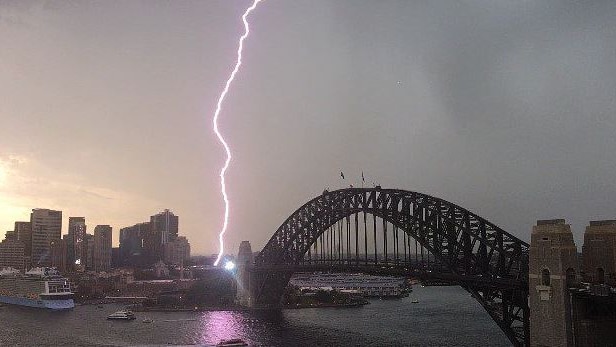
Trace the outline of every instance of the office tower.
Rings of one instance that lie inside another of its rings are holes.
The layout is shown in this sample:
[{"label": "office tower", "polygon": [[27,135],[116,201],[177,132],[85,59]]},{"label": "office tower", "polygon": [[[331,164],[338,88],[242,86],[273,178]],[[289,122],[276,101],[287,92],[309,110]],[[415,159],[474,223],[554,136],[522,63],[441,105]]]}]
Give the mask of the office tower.
[{"label": "office tower", "polygon": [[120,237],[119,256],[121,265],[134,266],[140,266],[145,263],[144,254],[144,236],[149,233],[150,223],[146,222],[142,223],[120,229]]},{"label": "office tower", "polygon": [[68,251],[69,255],[68,258],[74,269],[78,271],[83,271],[85,268],[86,247],[85,242],[85,237],[87,230],[84,217],[69,217],[68,232]]},{"label": "office tower", "polygon": [[121,267],[121,264],[120,251],[119,247],[113,247],[112,250],[111,264],[111,268],[113,269]]},{"label": "office tower", "polygon": [[51,241],[50,246],[51,262],[51,266],[55,267],[62,273],[66,273],[68,270],[68,253],[67,244],[66,240],[58,239]]},{"label": "office tower", "polygon": [[60,240],[61,236],[62,216],[62,212],[48,209],[33,209],[30,217],[30,221],[32,228],[32,254],[31,258],[32,262],[32,266],[50,266],[51,264],[50,249],[51,241]]},{"label": "office tower", "polygon": [[159,238],[161,246],[165,244],[176,239],[178,235],[178,231],[179,217],[174,215],[175,214],[167,209],[157,215],[151,216],[150,220],[151,228],[151,233]]},{"label": "office tower", "polygon": [[84,254],[85,262],[85,269],[88,270],[93,270],[94,268],[94,236],[91,234],[87,234],[86,232],[84,240],[85,256]]},{"label": "office tower", "polygon": [[30,222],[20,221],[15,222],[14,230],[17,236],[18,240],[23,242],[25,247],[25,256],[30,258],[32,249],[32,225]]},{"label": "office tower", "polygon": [[111,268],[112,242],[112,230],[111,226],[107,225],[97,225],[94,230],[94,271],[98,272],[105,271],[109,271]]},{"label": "office tower", "polygon": [[18,240],[14,237],[9,236],[4,239],[0,244],[0,269],[7,267],[11,267],[19,270],[23,272],[26,270],[25,248],[24,243]]}]

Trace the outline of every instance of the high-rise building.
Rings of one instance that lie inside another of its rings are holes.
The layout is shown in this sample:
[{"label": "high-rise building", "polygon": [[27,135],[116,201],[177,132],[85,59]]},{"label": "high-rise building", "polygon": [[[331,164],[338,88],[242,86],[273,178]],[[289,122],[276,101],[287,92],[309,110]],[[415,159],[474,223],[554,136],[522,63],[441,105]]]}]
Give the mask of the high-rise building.
[{"label": "high-rise building", "polygon": [[141,266],[145,264],[144,253],[144,236],[149,233],[150,223],[146,222],[142,223],[120,229],[120,243],[119,250],[120,264],[130,266]]},{"label": "high-rise building", "polygon": [[31,222],[17,221],[15,223],[14,230],[17,235],[17,239],[23,242],[25,247],[25,256],[30,258],[32,249],[32,226]]},{"label": "high-rise building", "polygon": [[66,273],[68,270],[68,253],[67,244],[66,240],[60,239],[55,240],[51,241],[50,246],[51,262],[51,266],[55,267],[62,273]]},{"label": "high-rise building", "polygon": [[149,231],[143,234],[144,253],[148,264],[153,264],[164,259],[165,245],[170,242],[174,241],[177,237],[178,233],[178,216],[176,216],[169,210],[167,209],[162,212],[150,217],[150,227]]},{"label": "high-rise building", "polygon": [[151,230],[152,234],[160,237],[160,244],[163,245],[176,239],[178,235],[179,217],[174,215],[170,210],[167,209],[162,212],[150,217]]},{"label": "high-rise building", "polygon": [[50,246],[52,241],[61,240],[62,212],[48,209],[33,209],[30,217],[30,221],[32,228],[32,255],[31,257],[33,266],[50,266],[51,264]]},{"label": "high-rise building", "polygon": [[120,251],[119,247],[113,247],[112,250],[111,264],[111,268],[113,269],[121,267],[121,264]]},{"label": "high-rise building", "polygon": [[161,235],[160,231],[148,230],[142,233],[143,245],[143,253],[144,261],[149,265],[153,264],[163,259],[164,247],[160,240],[161,240]]},{"label": "high-rise building", "polygon": [[17,236],[15,231],[13,230],[8,230],[10,231],[6,231],[5,236],[5,240],[17,240]]},{"label": "high-rise building", "polygon": [[87,230],[87,228],[84,217],[69,217],[68,232],[68,243],[69,261],[73,266],[74,269],[78,271],[83,271],[85,267],[84,263],[85,263],[86,252],[85,237]]},{"label": "high-rise building", "polygon": [[88,270],[93,270],[94,268],[94,236],[91,234],[87,234],[86,232],[84,240],[85,254],[84,256],[85,260],[85,269]]},{"label": "high-rise building", "polygon": [[107,225],[97,225],[94,230],[94,271],[98,272],[107,271],[111,270],[112,242],[112,230],[111,226]]},{"label": "high-rise building", "polygon": [[17,269],[21,271],[25,271],[26,269],[25,248],[24,243],[18,240],[14,237],[9,236],[4,239],[0,244],[0,269],[7,267],[11,267]]},{"label": "high-rise building", "polygon": [[168,264],[183,265],[184,261],[190,260],[190,245],[186,237],[182,236],[177,238],[173,241],[169,242],[164,246],[164,261]]}]

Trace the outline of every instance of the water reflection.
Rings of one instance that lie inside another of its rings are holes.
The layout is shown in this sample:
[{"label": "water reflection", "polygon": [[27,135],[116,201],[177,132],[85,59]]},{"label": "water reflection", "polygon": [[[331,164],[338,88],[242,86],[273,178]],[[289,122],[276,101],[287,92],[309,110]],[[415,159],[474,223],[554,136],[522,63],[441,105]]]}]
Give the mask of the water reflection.
[{"label": "water reflection", "polygon": [[211,312],[206,312],[203,322],[202,329],[202,342],[214,344],[224,339],[240,338],[245,339],[247,338],[246,333],[244,330],[243,318],[238,312],[228,311],[213,311]]},{"label": "water reflection", "polygon": [[284,320],[284,316],[281,311],[214,311],[205,313],[202,319],[202,328],[201,343],[208,344],[215,344],[222,340],[227,339],[240,338],[250,344],[263,343],[264,340],[276,339],[281,328],[287,324]]}]

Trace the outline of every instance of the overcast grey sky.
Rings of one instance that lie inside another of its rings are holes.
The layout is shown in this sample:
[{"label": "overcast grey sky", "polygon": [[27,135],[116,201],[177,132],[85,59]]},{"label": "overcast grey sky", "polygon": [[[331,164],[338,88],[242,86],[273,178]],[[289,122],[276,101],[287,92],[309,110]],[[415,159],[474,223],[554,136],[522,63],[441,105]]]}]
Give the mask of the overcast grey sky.
[{"label": "overcast grey sky", "polygon": [[[361,183],[362,169],[368,184],[423,192],[461,205],[527,241],[536,219],[565,218],[572,224],[579,249],[587,220],[616,218],[616,1],[453,0],[449,1],[264,0],[250,18],[252,33],[245,45],[244,64],[225,102],[219,123],[235,154],[227,177],[232,206],[227,246],[235,252],[240,240],[251,240],[254,249],[261,249],[278,226],[298,207],[323,191]],[[112,224],[116,245],[119,228],[140,222],[167,207],[180,216],[180,233],[189,237],[194,253],[214,253],[223,211],[217,176],[225,156],[210,127],[216,99],[234,63],[237,40],[243,29],[240,17],[250,1],[0,1],[0,233],[11,229],[15,220],[28,220],[31,207],[61,209],[67,216],[85,216],[90,232],[96,224]],[[341,182],[339,172],[343,170],[348,180]]]}]

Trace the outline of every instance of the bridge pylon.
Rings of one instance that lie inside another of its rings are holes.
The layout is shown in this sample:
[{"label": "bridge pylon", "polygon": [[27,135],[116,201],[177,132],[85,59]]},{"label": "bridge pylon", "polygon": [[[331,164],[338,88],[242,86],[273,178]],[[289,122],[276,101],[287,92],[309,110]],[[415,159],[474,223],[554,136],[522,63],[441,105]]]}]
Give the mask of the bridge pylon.
[{"label": "bridge pylon", "polygon": [[239,265],[237,273],[237,278],[238,288],[236,298],[237,302],[242,306],[253,309],[278,309],[282,307],[282,298],[284,290],[293,272],[294,271],[281,269],[275,270],[266,270],[254,267],[251,263]]},{"label": "bridge pylon", "polygon": [[577,252],[570,226],[562,219],[555,220],[540,220],[533,228],[531,238],[529,264],[530,334],[530,346],[574,346],[569,290],[568,286],[575,281],[575,275],[579,272],[577,268]]}]

